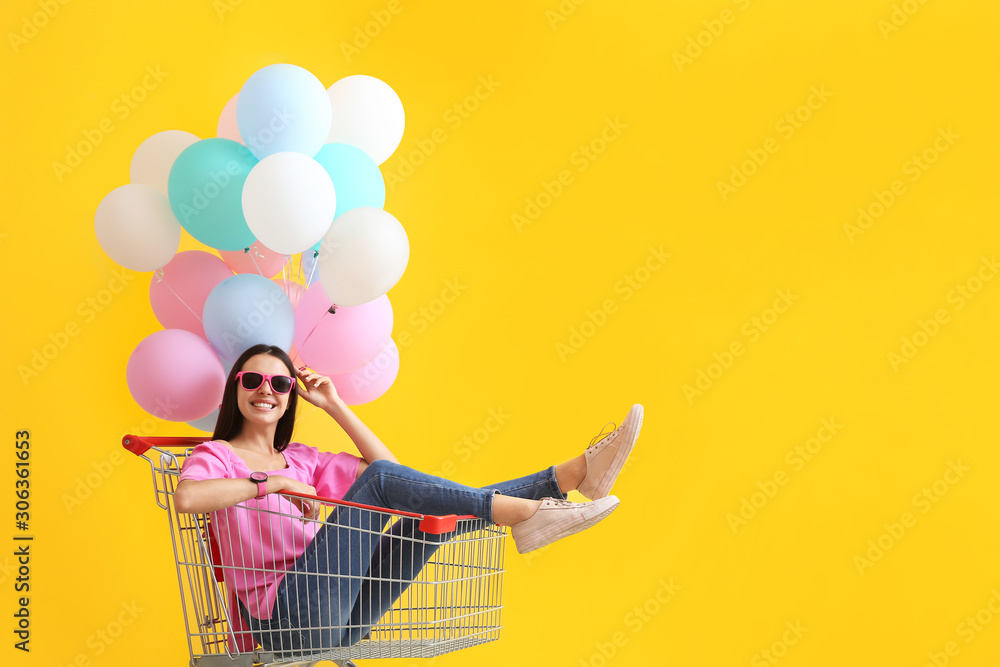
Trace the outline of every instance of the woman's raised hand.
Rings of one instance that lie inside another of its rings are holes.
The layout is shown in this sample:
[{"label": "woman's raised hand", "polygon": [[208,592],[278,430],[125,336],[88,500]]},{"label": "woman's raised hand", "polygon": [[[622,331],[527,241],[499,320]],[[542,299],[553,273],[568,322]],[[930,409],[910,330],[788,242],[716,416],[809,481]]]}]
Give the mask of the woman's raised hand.
[{"label": "woman's raised hand", "polygon": [[339,398],[336,389],[329,377],[321,375],[303,367],[297,370],[297,376],[305,388],[295,386],[299,396],[320,409],[327,410],[335,406]]}]

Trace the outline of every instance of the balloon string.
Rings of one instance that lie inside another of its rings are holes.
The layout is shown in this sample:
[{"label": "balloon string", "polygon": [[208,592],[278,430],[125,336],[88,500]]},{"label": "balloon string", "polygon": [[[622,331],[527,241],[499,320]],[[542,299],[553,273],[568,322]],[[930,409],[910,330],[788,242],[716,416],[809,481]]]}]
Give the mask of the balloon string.
[{"label": "balloon string", "polygon": [[245,248],[244,252],[249,254],[250,258],[254,265],[257,270],[258,274],[264,277],[263,272],[260,266],[256,260],[255,256],[263,259],[263,254],[258,251],[256,244],[247,248]]},{"label": "balloon string", "polygon": [[313,260],[310,270],[310,274],[307,283],[306,281],[307,286],[312,284],[318,264],[318,251],[314,251]]},{"label": "balloon string", "polygon": [[196,318],[199,322],[203,324],[202,318],[170,287],[169,283],[165,281],[164,271],[161,269],[156,272],[155,276],[158,282],[160,282],[177,298],[179,302],[187,308]]}]

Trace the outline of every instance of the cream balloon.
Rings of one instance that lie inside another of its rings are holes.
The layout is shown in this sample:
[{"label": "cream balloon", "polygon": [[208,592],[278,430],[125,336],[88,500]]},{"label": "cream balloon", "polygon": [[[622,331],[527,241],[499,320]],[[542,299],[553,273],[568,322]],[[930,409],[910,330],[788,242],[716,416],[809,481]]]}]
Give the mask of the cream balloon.
[{"label": "cream balloon", "polygon": [[379,165],[391,156],[398,146],[403,136],[405,121],[404,109],[401,100],[389,85],[377,78],[365,75],[351,75],[338,80],[327,91],[330,98],[333,116],[327,143],[346,143],[362,149]]},{"label": "cream balloon", "polygon": [[336,212],[336,196],[333,182],[323,166],[311,157],[297,152],[287,151],[268,155],[255,165],[248,174],[242,190],[243,214],[249,228],[260,242],[273,251],[286,255],[302,252],[317,243],[328,230]]},{"label": "cream balloon", "polygon": [[382,209],[371,207],[358,207],[342,214],[333,221],[320,246],[317,269],[324,292],[335,305],[354,306],[374,300],[392,288],[404,273],[409,257],[409,246],[406,232],[396,218]]},{"label": "cream balloon", "polygon": [[178,155],[189,146],[200,140],[198,136],[185,131],[175,130],[167,130],[152,135],[141,143],[134,153],[130,165],[130,182],[134,184],[145,184],[157,188],[166,196],[169,173]]},{"label": "cream balloon", "polygon": [[176,253],[180,243],[181,227],[172,210],[167,196],[153,186],[139,183],[120,186],[105,196],[98,206],[95,216],[95,231],[102,249],[116,262],[122,266],[137,271],[152,271],[165,266]]}]

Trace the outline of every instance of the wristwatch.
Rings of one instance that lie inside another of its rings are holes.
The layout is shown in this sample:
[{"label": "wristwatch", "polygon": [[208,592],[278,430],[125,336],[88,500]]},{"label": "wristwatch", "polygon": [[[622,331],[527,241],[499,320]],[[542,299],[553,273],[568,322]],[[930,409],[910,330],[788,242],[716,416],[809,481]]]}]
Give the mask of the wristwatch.
[{"label": "wristwatch", "polygon": [[252,472],[249,477],[250,481],[254,482],[257,486],[259,492],[255,499],[260,499],[264,498],[267,492],[266,483],[268,479],[268,475],[263,472]]}]

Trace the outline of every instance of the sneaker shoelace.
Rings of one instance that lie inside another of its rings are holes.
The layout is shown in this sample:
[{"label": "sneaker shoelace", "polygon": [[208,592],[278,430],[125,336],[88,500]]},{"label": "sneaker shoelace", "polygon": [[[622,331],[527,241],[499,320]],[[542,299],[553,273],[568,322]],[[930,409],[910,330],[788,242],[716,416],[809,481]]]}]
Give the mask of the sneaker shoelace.
[{"label": "sneaker shoelace", "polygon": [[[602,429],[601,433],[600,433],[592,439],[588,449],[595,447],[598,444],[605,438],[609,437],[615,434],[618,430],[614,422],[607,422]],[[605,433],[605,429],[609,423],[612,425],[612,431]]]}]

